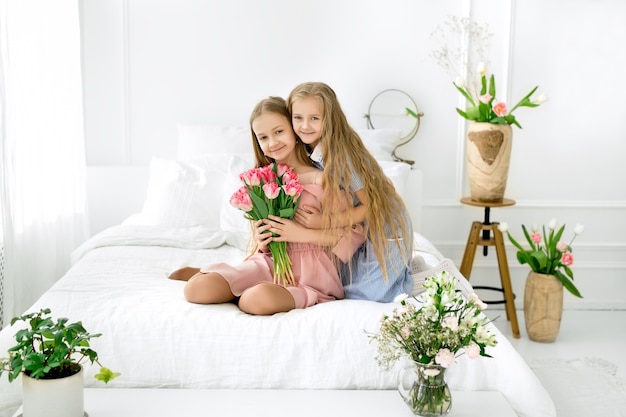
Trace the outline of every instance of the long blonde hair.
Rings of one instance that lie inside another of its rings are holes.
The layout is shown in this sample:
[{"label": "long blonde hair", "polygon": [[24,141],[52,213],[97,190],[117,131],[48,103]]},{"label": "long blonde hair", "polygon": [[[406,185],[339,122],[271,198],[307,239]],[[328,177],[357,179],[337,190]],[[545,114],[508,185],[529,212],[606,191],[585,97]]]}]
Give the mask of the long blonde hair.
[{"label": "long blonde hair", "polygon": [[[366,227],[368,239],[372,242],[374,253],[380,265],[386,282],[388,275],[385,259],[391,258],[391,243],[406,249],[401,251],[404,266],[408,265],[412,246],[411,226],[405,205],[389,178],[385,175],[380,165],[368,150],[355,130],[350,126],[334,91],[326,83],[316,82],[309,82],[298,85],[289,96],[287,102],[290,112],[295,100],[311,97],[317,98],[323,107],[321,142],[316,146],[321,146],[324,165],[323,179],[324,195],[322,213],[325,228],[334,228],[337,217],[332,215],[334,207],[339,207],[349,185],[353,172],[362,178],[363,190],[367,196]],[[356,195],[349,189],[352,199]],[[403,267],[392,265],[394,269]]]}]

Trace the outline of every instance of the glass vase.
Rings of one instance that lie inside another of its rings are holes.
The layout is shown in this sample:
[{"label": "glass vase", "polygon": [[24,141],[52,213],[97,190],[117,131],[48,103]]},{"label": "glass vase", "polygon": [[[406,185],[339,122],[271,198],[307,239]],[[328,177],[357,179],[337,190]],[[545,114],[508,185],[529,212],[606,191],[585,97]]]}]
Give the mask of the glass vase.
[{"label": "glass vase", "polygon": [[440,416],[446,415],[451,411],[452,401],[451,392],[445,380],[445,374],[446,368],[433,364],[424,364],[415,362],[403,369],[400,373],[398,388],[400,394],[414,415],[425,417]]}]

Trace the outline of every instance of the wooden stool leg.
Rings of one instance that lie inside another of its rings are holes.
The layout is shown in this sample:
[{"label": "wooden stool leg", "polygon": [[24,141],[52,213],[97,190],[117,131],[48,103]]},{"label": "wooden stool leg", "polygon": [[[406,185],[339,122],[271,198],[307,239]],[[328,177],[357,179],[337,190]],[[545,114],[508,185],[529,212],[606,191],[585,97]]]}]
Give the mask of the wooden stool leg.
[{"label": "wooden stool leg", "polygon": [[513,335],[514,338],[520,338],[520,334],[514,301],[514,298],[505,249],[503,237],[501,232],[497,227],[497,223],[494,223],[493,229],[498,262],[501,282],[504,293],[505,305],[507,316],[510,321]]},{"label": "wooden stool leg", "polygon": [[472,268],[478,243],[482,229],[482,222],[474,221],[471,227],[467,243],[461,264],[460,269],[461,274],[469,281]]}]

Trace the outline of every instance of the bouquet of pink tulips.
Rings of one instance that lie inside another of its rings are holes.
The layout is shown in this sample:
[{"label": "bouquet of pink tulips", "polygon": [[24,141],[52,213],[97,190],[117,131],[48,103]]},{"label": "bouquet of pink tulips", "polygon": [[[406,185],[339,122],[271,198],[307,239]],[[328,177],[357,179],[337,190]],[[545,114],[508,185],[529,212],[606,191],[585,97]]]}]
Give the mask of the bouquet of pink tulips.
[{"label": "bouquet of pink tulips", "polygon": [[[270,214],[283,218],[292,219],[295,214],[303,187],[298,181],[298,176],[289,165],[281,164],[272,164],[263,167],[251,169],[240,174],[240,178],[244,184],[230,197],[230,205],[245,212],[244,217],[249,220],[255,221],[268,218]],[[283,285],[296,285],[286,247],[286,242],[270,242],[269,248],[273,258],[274,274],[274,282]]]}]

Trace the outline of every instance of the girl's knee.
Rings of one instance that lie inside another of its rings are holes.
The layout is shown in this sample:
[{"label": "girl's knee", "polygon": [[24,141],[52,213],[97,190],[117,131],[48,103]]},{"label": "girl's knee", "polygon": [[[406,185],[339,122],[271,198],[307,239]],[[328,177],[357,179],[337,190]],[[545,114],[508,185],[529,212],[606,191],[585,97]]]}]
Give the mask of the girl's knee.
[{"label": "girl's knee", "polygon": [[281,312],[286,312],[295,308],[295,302],[292,295],[283,287],[268,283],[261,283],[244,291],[241,296],[239,302],[239,308],[244,312],[255,315],[269,315]]}]

